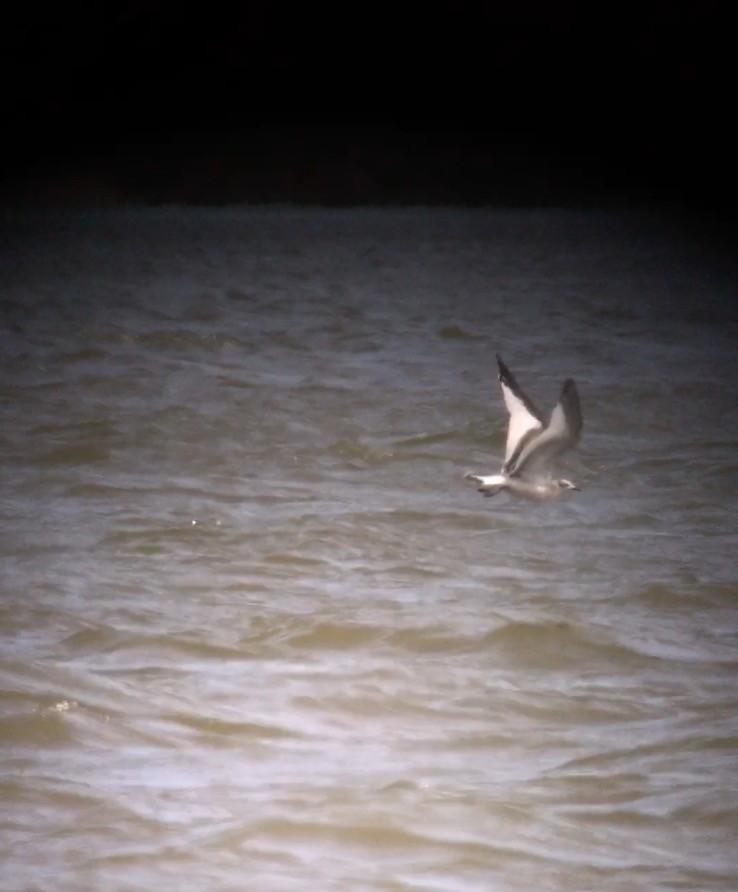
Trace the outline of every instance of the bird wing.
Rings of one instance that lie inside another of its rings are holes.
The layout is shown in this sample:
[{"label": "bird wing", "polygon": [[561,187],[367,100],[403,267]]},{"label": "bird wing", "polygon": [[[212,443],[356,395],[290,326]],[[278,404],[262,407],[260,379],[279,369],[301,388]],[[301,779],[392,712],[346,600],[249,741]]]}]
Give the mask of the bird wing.
[{"label": "bird wing", "polygon": [[534,403],[519,385],[507,366],[498,355],[497,360],[499,372],[498,377],[501,387],[505,404],[510,416],[507,435],[503,473],[508,473],[523,448],[544,429],[544,418]]},{"label": "bird wing", "polygon": [[539,435],[525,443],[515,458],[509,473],[517,477],[550,477],[550,465],[559,455],[575,446],[579,439],[582,427],[581,407],[576,386],[572,379],[567,379],[563,385],[560,398],[553,410],[548,424]]}]

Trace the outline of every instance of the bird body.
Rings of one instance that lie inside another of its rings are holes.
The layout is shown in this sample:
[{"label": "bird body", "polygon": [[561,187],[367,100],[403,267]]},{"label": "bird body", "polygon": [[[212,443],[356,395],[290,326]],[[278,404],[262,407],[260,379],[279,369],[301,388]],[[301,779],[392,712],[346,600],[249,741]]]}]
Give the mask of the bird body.
[{"label": "bird body", "polygon": [[505,404],[510,417],[506,441],[505,458],[500,473],[484,476],[468,473],[464,477],[477,484],[479,491],[488,497],[504,491],[528,500],[541,501],[556,497],[566,490],[579,490],[570,480],[553,476],[551,468],[554,461],[562,454],[576,445],[581,434],[582,418],[578,392],[573,379],[567,379],[563,384],[560,397],[547,423],[535,404],[523,390],[502,359],[497,355],[498,375]]}]

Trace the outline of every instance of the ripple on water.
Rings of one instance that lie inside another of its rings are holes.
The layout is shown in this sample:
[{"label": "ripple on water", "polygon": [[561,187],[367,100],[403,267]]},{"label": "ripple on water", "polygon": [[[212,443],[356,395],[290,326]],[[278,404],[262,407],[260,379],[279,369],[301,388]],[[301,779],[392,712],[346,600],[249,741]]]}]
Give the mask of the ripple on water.
[{"label": "ripple on water", "polygon": [[[211,889],[493,892],[561,891],[734,892],[738,716],[736,641],[735,335],[725,312],[736,281],[653,220],[596,211],[240,208],[165,208],[12,216],[20,231],[0,245],[6,261],[0,431],[7,470],[0,482],[0,736],[5,885],[12,889]],[[470,468],[496,466],[504,450],[505,419],[493,362],[498,349],[548,406],[567,375],[576,377],[585,410],[584,437],[572,465],[584,491],[543,507],[481,497],[461,477]],[[709,314],[688,311],[696,297]]]}]

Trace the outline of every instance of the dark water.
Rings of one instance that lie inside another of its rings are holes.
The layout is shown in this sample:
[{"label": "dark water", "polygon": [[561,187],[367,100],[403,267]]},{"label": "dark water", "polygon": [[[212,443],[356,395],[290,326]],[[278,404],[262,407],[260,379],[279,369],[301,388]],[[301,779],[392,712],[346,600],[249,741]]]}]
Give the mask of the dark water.
[{"label": "dark water", "polygon": [[[667,223],[643,216],[554,211],[169,209],[23,215],[5,222],[1,284],[0,495],[0,887],[4,890],[431,890],[435,891],[734,890],[738,882],[738,655],[736,329],[734,269]],[[497,470],[506,421],[493,371],[496,349],[543,405],[553,404],[563,377],[577,379],[586,418],[581,448],[565,465],[584,491],[545,506],[482,498],[461,479],[466,470]]]}]

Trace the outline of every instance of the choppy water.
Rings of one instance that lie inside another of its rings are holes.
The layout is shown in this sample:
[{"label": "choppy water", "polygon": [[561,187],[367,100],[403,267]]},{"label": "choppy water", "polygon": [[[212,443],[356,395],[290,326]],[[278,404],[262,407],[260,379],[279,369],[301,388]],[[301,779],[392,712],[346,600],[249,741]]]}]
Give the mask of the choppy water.
[{"label": "choppy water", "polygon": [[[726,890],[738,885],[738,670],[736,328],[733,269],[664,222],[640,216],[568,211],[167,209],[18,215],[5,223],[2,268],[0,435],[3,462],[0,495],[0,887],[4,890],[308,890],[476,892],[566,890]],[[543,507],[481,497],[462,480],[463,471],[498,467],[506,421],[494,374],[496,349],[543,405],[553,404],[564,376],[577,379],[586,417],[581,450],[566,463],[584,491]]]}]

